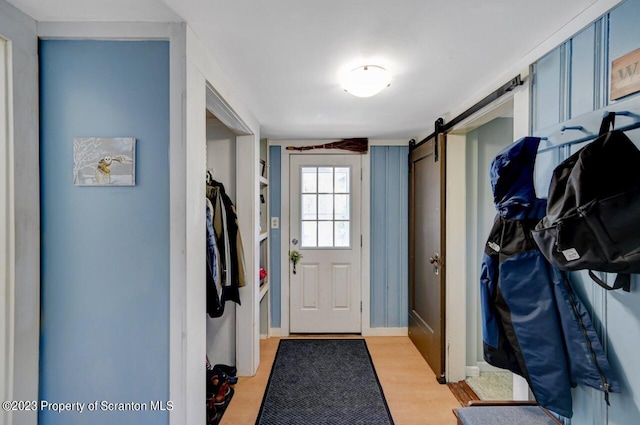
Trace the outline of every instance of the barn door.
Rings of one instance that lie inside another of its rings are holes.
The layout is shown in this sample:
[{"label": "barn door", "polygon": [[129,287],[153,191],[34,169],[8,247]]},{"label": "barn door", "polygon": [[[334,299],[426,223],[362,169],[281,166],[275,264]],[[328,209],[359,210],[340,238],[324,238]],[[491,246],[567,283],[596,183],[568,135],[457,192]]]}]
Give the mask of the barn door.
[{"label": "barn door", "polygon": [[438,135],[412,150],[410,154],[410,210],[409,225],[410,243],[409,336],[433,370],[439,382],[445,383],[445,357],[444,352],[445,330],[444,243],[444,193],[443,189],[444,173],[444,145],[445,137],[443,133]]}]

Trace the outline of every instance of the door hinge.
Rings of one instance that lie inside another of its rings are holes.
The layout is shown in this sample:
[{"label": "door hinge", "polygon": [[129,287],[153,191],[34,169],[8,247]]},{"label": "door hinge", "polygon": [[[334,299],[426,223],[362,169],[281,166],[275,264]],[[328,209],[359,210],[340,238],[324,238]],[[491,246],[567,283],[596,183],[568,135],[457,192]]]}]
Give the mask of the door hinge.
[{"label": "door hinge", "polygon": [[363,237],[361,234],[360,239],[360,245],[362,248],[363,244]]},{"label": "door hinge", "polygon": [[361,174],[360,172],[361,176],[360,175],[361,178],[361,182],[363,179],[363,170],[361,167]]},{"label": "door hinge", "polygon": [[362,314],[363,309],[363,305],[361,300],[360,305],[360,311]]}]

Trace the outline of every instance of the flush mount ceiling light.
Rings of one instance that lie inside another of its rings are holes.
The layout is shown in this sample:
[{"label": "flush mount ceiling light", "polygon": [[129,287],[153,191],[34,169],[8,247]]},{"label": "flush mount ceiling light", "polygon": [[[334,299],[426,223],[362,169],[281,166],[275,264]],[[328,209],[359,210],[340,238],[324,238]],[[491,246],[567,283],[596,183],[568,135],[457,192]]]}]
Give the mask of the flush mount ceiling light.
[{"label": "flush mount ceiling light", "polygon": [[351,70],[342,77],[342,86],[346,92],[358,97],[370,97],[378,93],[390,85],[391,79],[391,73],[379,65],[364,65]]}]

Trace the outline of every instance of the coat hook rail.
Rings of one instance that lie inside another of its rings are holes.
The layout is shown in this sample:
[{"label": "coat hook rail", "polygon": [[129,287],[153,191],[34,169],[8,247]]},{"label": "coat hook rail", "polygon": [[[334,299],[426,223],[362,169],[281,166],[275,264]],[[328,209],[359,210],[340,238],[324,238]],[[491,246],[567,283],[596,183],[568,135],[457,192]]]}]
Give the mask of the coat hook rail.
[{"label": "coat hook rail", "polygon": [[586,132],[585,128],[582,126],[562,126],[560,132],[561,130],[561,133],[567,130],[575,130],[584,131]]},{"label": "coat hook rail", "polygon": [[[633,117],[640,118],[640,115],[634,113],[629,111],[617,111],[616,110],[615,115],[624,116],[628,116]],[[604,111],[602,116],[603,118],[607,116],[610,112],[608,111]]]},{"label": "coat hook rail", "polygon": [[[538,150],[538,154],[553,150],[558,150],[565,147],[593,140],[597,138],[599,134],[589,134],[587,136],[548,147]],[[640,128],[640,115],[627,111],[618,111],[614,114],[624,116],[633,117],[637,119],[637,121],[628,125],[616,128],[616,130],[622,131],[624,132]],[[574,130],[587,131],[581,126],[563,126],[561,131],[568,130]],[[549,140],[549,137],[541,137],[541,140]],[[606,116],[610,112],[605,111],[603,116]]]}]

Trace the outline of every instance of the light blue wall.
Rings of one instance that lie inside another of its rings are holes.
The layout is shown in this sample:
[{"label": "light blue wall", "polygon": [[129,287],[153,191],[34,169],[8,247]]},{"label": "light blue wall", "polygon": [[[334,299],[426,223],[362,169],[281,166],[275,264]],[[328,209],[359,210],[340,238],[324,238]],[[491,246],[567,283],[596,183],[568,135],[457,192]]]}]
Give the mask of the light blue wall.
[{"label": "light blue wall", "polygon": [[[169,74],[169,43],[164,41],[50,41],[42,41],[40,50],[41,106],[41,231],[42,238],[40,399],[52,402],[132,402],[167,401],[169,380]],[[72,183],[72,138],[85,136],[137,138],[136,187],[75,187]],[[42,411],[38,419],[41,425],[106,424],[167,424],[167,412],[106,412],[60,413]]]},{"label": "light blue wall", "polygon": [[[584,272],[571,273],[571,279],[577,293],[586,305],[607,352],[609,361],[621,384],[622,393],[610,395],[611,407],[606,406],[601,392],[580,386],[572,391],[574,416],[571,423],[593,425],[627,425],[640,423],[640,391],[639,387],[640,369],[637,359],[640,346],[640,277],[634,275],[630,294],[619,291],[607,292],[595,285]],[[568,42],[573,46],[572,68],[564,75],[535,76],[534,97],[541,98],[535,91],[537,86],[550,93],[543,95],[551,99],[550,87],[570,84],[574,94],[571,98],[572,120],[562,123],[566,125],[582,125],[590,132],[597,132],[607,101],[618,109],[627,109],[640,115],[640,95],[634,94],[614,102],[609,100],[609,75],[612,61],[640,47],[640,28],[637,24],[640,19],[640,1],[628,0],[593,25],[593,35],[590,27]],[[586,144],[572,146],[568,151],[549,151],[538,156],[536,166],[536,188],[541,196],[546,196],[553,167]],[[536,135],[558,137],[557,127],[539,130]],[[640,148],[640,130],[626,133]],[[534,116],[544,108],[557,106],[545,103],[535,104]],[[633,118],[620,117],[616,122],[620,125],[628,124]],[[604,36],[604,43],[600,43],[599,31],[609,35],[608,40]],[[544,81],[545,78],[555,78],[556,82]],[[594,51],[603,53],[594,55]]]},{"label": "light blue wall", "polygon": [[406,327],[408,318],[408,146],[372,146],[371,151],[371,313],[370,321],[371,327]]},{"label": "light blue wall", "polygon": [[[270,277],[271,325],[274,328],[280,328],[281,324],[281,228],[276,229],[271,229],[269,241],[270,245]],[[277,217],[281,218],[281,146],[269,146],[269,185],[270,193],[269,197],[270,213],[270,217]],[[270,223],[270,219],[266,222]]]},{"label": "light blue wall", "polygon": [[576,117],[594,110],[595,92],[595,73],[596,53],[600,53],[593,48],[596,46],[596,23],[586,28],[579,34],[574,37],[571,42],[571,92],[570,97],[571,117]]},{"label": "light blue wall", "polygon": [[[558,123],[560,119],[560,102],[561,94],[560,77],[561,73],[562,57],[560,47],[539,60],[535,65],[533,82],[534,86],[533,97],[533,103],[535,106],[533,116],[533,126],[534,130],[544,128]],[[543,107],[538,107],[538,105],[546,105]]]}]

